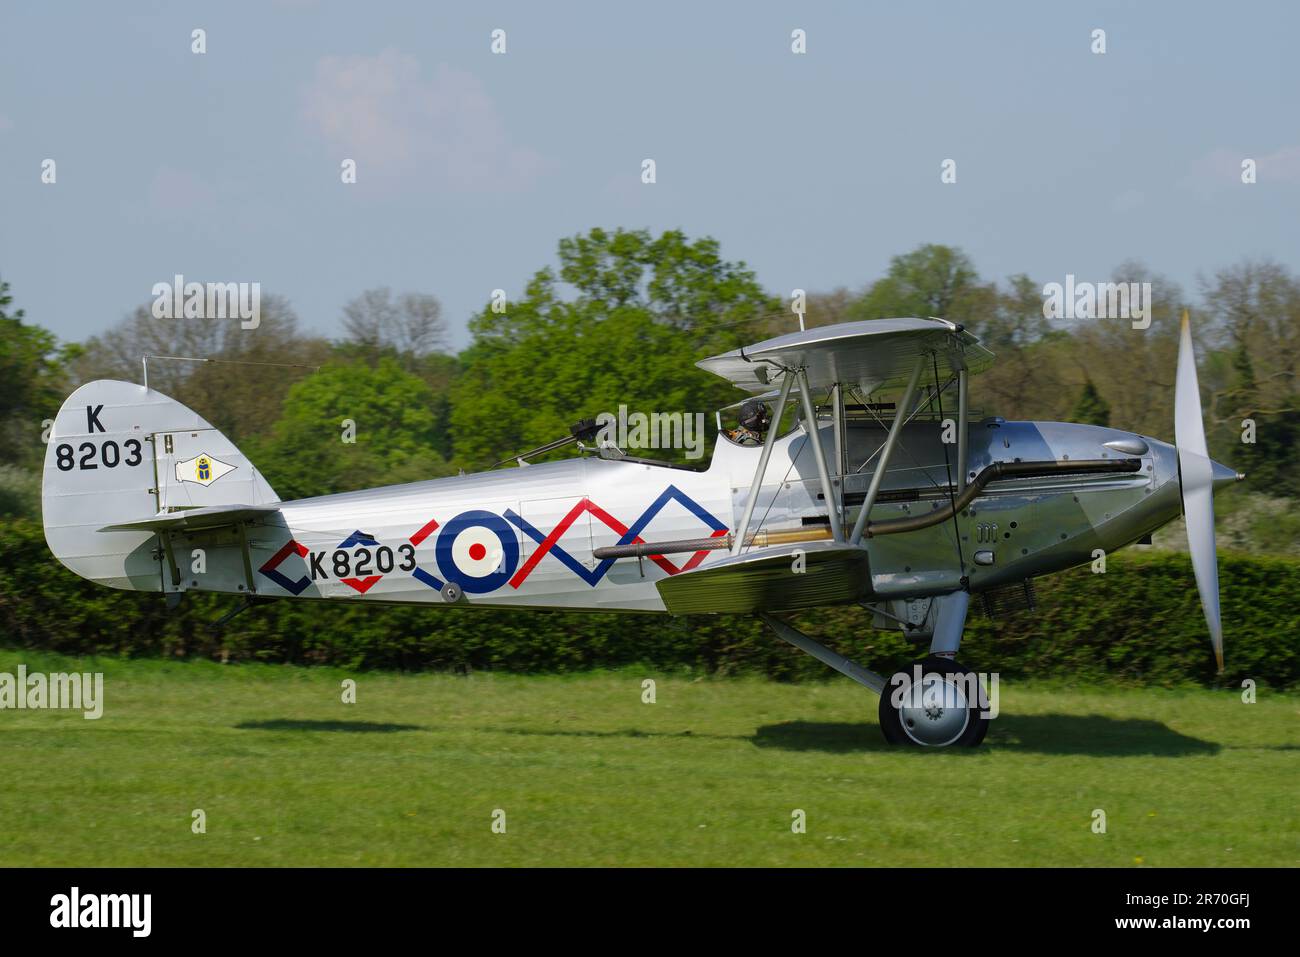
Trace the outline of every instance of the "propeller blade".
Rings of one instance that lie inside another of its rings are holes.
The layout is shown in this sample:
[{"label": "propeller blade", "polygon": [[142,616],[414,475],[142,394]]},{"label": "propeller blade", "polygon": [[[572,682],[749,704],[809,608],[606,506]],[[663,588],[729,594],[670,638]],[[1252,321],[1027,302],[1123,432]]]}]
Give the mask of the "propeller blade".
[{"label": "propeller blade", "polygon": [[1188,312],[1183,310],[1175,389],[1175,443],[1177,447],[1183,508],[1189,547],[1195,577],[1219,671],[1223,670],[1222,631],[1220,610],[1217,559],[1215,543],[1213,495],[1213,464],[1208,456]]}]

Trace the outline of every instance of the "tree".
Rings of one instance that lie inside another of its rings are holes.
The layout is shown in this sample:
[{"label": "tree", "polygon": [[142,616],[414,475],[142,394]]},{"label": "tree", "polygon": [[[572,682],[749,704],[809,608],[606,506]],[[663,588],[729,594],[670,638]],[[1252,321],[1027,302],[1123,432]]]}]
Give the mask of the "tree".
[{"label": "tree", "polygon": [[445,347],[445,325],[439,300],[431,294],[405,293],[395,298],[387,286],[365,291],[345,305],[343,322],[347,341],[356,345],[367,358],[373,359],[388,351],[405,360],[416,360]]},{"label": "tree", "polygon": [[745,265],[722,260],[716,241],[707,238],[691,242],[674,230],[653,239],[647,232],[594,230],[559,242],[559,270],[539,269],[520,298],[500,313],[488,306],[470,322],[474,341],[460,356],[462,371],[453,388],[452,423],[457,459],[467,467],[480,466],[564,435],[572,422],[627,405],[630,411],[704,413],[739,398],[731,385],[694,367],[701,356],[752,340],[752,328],[780,309],[779,303],[765,293]]},{"label": "tree", "polygon": [[973,295],[965,300],[972,312],[952,317],[980,338],[982,344],[995,354],[997,361],[991,369],[971,381],[971,400],[975,408],[987,404],[986,412],[1014,419],[1059,420],[1068,417],[1070,410],[1069,392],[1058,387],[1066,375],[1072,343],[1067,333],[1053,329],[1044,317],[1041,288],[1025,274],[1010,276],[1005,289],[989,284],[987,294]]},{"label": "tree", "polygon": [[1108,427],[1110,423],[1110,407],[1101,396],[1090,378],[1085,380],[1082,392],[1072,414],[1072,421],[1085,424],[1089,424]]},{"label": "tree", "polygon": [[[1225,426],[1221,454],[1250,479],[1254,488],[1276,494],[1296,496],[1300,493],[1300,410],[1300,396],[1282,397],[1281,408],[1264,409],[1249,350],[1242,339],[1231,355],[1233,387],[1216,396],[1216,416]],[[1245,430],[1241,425],[1248,421],[1254,423],[1252,442],[1241,441]]]},{"label": "tree", "polygon": [[774,301],[760,289],[753,273],[743,264],[722,260],[718,242],[708,236],[690,243],[682,232],[672,229],[653,239],[646,230],[607,232],[597,227],[584,236],[569,237],[559,242],[560,279],[578,290],[578,303],[613,310],[626,306],[642,307],[659,321],[680,329],[712,336],[720,324],[756,318],[776,308]]},{"label": "tree", "polygon": [[[1109,407],[1112,426],[1166,440],[1173,440],[1173,405],[1181,316],[1187,303],[1180,287],[1137,263],[1131,262],[1120,265],[1111,277],[1115,283],[1151,283],[1150,324],[1147,328],[1134,328],[1132,319],[1117,317],[1080,319],[1068,330],[1064,359],[1057,381],[1072,391],[1090,378]],[[1213,378],[1204,367],[1200,382],[1204,392],[1209,392]],[[1198,330],[1198,345],[1204,346],[1203,338]]]},{"label": "tree", "polygon": [[981,292],[979,278],[969,258],[961,251],[944,245],[926,244],[909,253],[893,257],[885,276],[871,285],[853,309],[854,319],[869,319],[899,317],[936,317],[962,321],[953,317],[960,315],[968,305],[968,300]]},{"label": "tree", "polygon": [[245,329],[234,319],[171,319],[154,317],[149,302],[138,307],[103,335],[89,339],[72,369],[79,383],[103,377],[139,382],[142,374],[141,357],[147,354],[190,357],[215,360],[211,362],[158,360],[149,362],[150,385],[193,409],[239,444],[250,436],[267,433],[279,416],[288,388],[330,358],[332,351],[328,341],[301,333],[298,317],[286,299],[270,294],[261,298],[260,321],[256,328]]},{"label": "tree", "polygon": [[434,414],[432,393],[419,378],[405,371],[391,358],[382,358],[373,367],[358,363],[329,365],[289,388],[282,412],[269,437],[248,443],[245,450],[282,498],[291,499],[438,477],[453,471],[437,450],[446,446],[445,423]]},{"label": "tree", "polygon": [[76,350],[59,350],[56,337],[48,330],[24,322],[25,310],[9,311],[13,301],[8,282],[0,280],[0,424],[0,463],[21,463],[35,467],[44,451],[40,441],[42,421],[55,416],[64,396],[64,360]]},{"label": "tree", "polygon": [[[1280,494],[1300,495],[1300,282],[1277,263],[1247,261],[1220,271],[1204,288],[1207,312],[1223,352],[1207,356],[1210,375],[1203,374],[1203,382],[1212,394],[1210,447],[1227,461],[1240,465],[1254,488]],[[1255,443],[1243,443],[1243,420],[1253,421]]]}]

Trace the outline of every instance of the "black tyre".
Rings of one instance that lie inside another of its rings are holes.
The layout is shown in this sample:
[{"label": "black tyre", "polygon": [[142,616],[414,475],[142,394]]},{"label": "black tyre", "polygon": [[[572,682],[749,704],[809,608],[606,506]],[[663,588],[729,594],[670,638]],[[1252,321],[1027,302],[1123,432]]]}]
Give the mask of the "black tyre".
[{"label": "black tyre", "polygon": [[950,659],[931,655],[892,675],[880,697],[878,713],[882,732],[887,742],[894,745],[922,747],[978,746],[987,734],[990,720],[987,696],[975,673]]}]

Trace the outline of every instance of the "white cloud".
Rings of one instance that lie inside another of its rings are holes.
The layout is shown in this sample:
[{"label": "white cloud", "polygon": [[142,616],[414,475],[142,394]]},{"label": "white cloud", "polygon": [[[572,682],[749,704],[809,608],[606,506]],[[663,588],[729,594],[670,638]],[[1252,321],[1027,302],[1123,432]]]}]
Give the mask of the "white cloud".
[{"label": "white cloud", "polygon": [[315,77],[305,90],[303,116],[343,157],[357,160],[359,182],[368,177],[399,178],[414,177],[455,190],[502,191],[522,189],[533,183],[544,165],[538,152],[512,143],[491,98],[475,75],[441,64],[430,79],[422,78],[418,59],[390,48],[374,56],[325,57],[317,62]]}]

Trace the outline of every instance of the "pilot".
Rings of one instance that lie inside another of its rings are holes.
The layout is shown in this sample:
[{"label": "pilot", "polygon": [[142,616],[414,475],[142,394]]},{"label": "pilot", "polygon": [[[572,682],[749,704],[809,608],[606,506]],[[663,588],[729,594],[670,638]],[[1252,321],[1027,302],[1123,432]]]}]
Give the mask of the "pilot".
[{"label": "pilot", "polygon": [[762,445],[766,433],[770,427],[770,413],[766,404],[758,399],[749,399],[741,407],[738,419],[739,428],[725,432],[727,438],[739,445],[749,447]]}]

